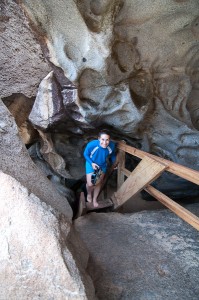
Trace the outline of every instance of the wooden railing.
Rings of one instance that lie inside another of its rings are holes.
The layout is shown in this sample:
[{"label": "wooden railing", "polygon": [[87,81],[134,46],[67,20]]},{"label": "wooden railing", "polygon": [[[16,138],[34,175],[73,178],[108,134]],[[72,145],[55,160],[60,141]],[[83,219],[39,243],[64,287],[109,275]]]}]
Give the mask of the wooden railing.
[{"label": "wooden railing", "polygon": [[[188,223],[198,230],[199,230],[199,218],[195,215],[171,199],[167,196],[149,184],[156,179],[165,171],[167,171],[196,184],[199,185],[199,172],[162,158],[156,156],[127,145],[123,142],[119,142],[117,146],[119,150],[118,157],[118,182],[117,191],[110,197],[114,204],[114,210],[116,210],[128,200],[133,196],[140,192],[143,189],[155,198]],[[125,152],[137,157],[141,159],[140,163],[139,163],[135,169],[131,172],[125,168]],[[125,181],[125,176],[127,178]]]}]

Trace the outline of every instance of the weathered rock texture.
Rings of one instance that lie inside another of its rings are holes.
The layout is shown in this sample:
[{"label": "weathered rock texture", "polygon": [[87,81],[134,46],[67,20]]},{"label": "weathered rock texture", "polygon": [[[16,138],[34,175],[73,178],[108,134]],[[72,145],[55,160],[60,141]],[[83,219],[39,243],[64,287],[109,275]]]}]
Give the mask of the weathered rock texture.
[{"label": "weathered rock texture", "polygon": [[[40,125],[47,122],[43,128],[49,128],[49,121],[60,119],[62,125],[53,130],[67,131],[82,135],[93,128],[109,126],[119,138],[126,138],[128,142],[154,154],[174,161],[197,170],[199,169],[198,158],[199,142],[198,124],[199,110],[198,106],[199,76],[198,70],[199,64],[198,19],[199,5],[197,0],[187,1],[162,0],[150,1],[127,0],[101,1],[77,1],[65,1],[61,0],[55,5],[53,0],[47,1],[35,1],[25,0],[19,2],[30,20],[31,24],[40,40],[45,41],[48,57],[52,64],[62,69],[66,77],[75,84],[78,92],[76,112],[68,116],[63,114],[63,104],[68,95],[64,98],[61,92],[57,98],[51,118],[40,120]],[[179,178],[165,175],[163,179],[164,185],[160,179],[157,183],[159,189],[166,190],[173,196],[179,196],[177,190],[182,189],[182,196],[199,194],[198,187],[188,184]],[[41,103],[46,99],[46,93],[38,93]],[[52,109],[52,102],[49,96],[48,107]],[[58,86],[53,88],[55,95]],[[60,84],[61,90],[64,86]]]},{"label": "weathered rock texture", "polygon": [[8,0],[2,0],[0,3],[0,58],[0,67],[1,71],[0,76],[0,97],[6,97],[16,93],[21,93],[29,97],[35,96],[40,80],[50,72],[50,68],[45,59],[41,50],[41,46],[34,36],[30,28],[28,21],[20,7],[14,1]]},{"label": "weathered rock texture", "polygon": [[20,135],[24,143],[25,144],[29,144],[37,141],[38,139],[38,135],[37,131],[33,128],[32,124],[29,122],[28,117],[32,109],[33,103],[34,103],[34,99],[33,98],[29,98],[22,94],[14,94],[11,96],[3,98],[5,104],[15,119],[16,124],[17,124]]},{"label": "weathered rock texture", "polygon": [[13,117],[9,112],[5,105],[4,105],[1,100],[0,105],[0,167],[3,172],[10,175],[15,178],[26,187],[27,187],[30,193],[33,193],[37,196],[43,201],[49,204],[53,207],[57,209],[68,217],[68,220],[71,220],[72,216],[72,211],[68,201],[70,198],[74,198],[72,192],[68,189],[68,200],[62,196],[57,192],[52,184],[44,175],[31,159],[19,135],[16,124]]},{"label": "weathered rock texture", "polygon": [[67,85],[62,83],[61,78],[55,72],[51,71],[42,81],[39,86],[37,96],[33,105],[32,110],[29,115],[29,119],[34,126],[44,131],[48,130],[53,129],[59,132],[65,130],[66,130],[75,134],[83,134],[85,129],[90,129],[93,127],[89,125],[81,114],[80,110],[77,104],[78,100],[78,94],[77,89],[68,79]]},{"label": "weathered rock texture", "polygon": [[88,254],[75,232],[71,233],[71,225],[67,222],[66,218],[47,205],[29,191],[12,177],[0,172],[0,184],[1,188],[0,199],[1,206],[0,215],[0,229],[1,227],[0,240],[1,245],[0,252],[0,299],[12,299],[88,299],[95,300],[94,289],[91,279],[85,272],[87,266]]},{"label": "weathered rock texture", "polygon": [[[88,270],[93,279],[96,290],[96,294],[99,299],[113,300],[122,299],[128,300],[147,299],[168,299],[197,300],[199,293],[199,245],[198,232],[189,225],[167,210],[162,211],[146,212],[122,215],[115,213],[107,214],[101,214],[93,213],[80,218],[75,221],[75,227],[86,245],[90,253],[89,267]],[[196,206],[192,209],[199,215],[199,206]]]},{"label": "weathered rock texture", "polygon": [[[94,137],[99,128],[110,127],[115,139],[124,139],[130,144],[194,169],[199,170],[199,99],[199,5],[198,0],[185,1],[175,0],[48,0],[2,0],[0,4],[0,95],[5,105],[0,101],[0,168],[5,174],[1,174],[1,231],[0,238],[2,242],[0,270],[1,294],[2,299],[51,299],[95,299],[93,286],[85,271],[88,254],[77,241],[77,236],[68,229],[73,215],[69,203],[74,201],[73,193],[64,185],[71,175],[78,180],[84,173],[83,149],[88,140]],[[76,225],[91,253],[90,273],[94,279],[99,299],[198,299],[198,246],[196,234],[188,225],[183,225],[183,230],[178,229],[183,223],[166,212],[130,216],[93,214],[77,221]],[[156,183],[157,188],[175,197],[199,195],[198,186],[189,184],[173,175],[164,174]],[[74,263],[71,253],[76,253],[79,259]],[[60,221],[60,212],[65,215]],[[55,183],[57,190],[47,177]],[[134,163],[128,159],[131,168]],[[28,146],[29,154],[23,143]],[[66,238],[68,249],[65,247]]]}]

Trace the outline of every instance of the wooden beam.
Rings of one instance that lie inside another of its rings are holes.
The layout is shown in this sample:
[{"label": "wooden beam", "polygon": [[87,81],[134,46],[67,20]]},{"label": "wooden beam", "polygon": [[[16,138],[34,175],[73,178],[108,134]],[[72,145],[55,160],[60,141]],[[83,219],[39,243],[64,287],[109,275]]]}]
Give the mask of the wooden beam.
[{"label": "wooden beam", "polygon": [[177,215],[185,221],[191,225],[196,229],[199,230],[199,218],[183,207],[159,191],[157,190],[153,187],[149,185],[150,186],[145,187],[145,191],[146,191],[167,207]]},{"label": "wooden beam", "polygon": [[144,157],[142,160],[119,189],[111,198],[114,203],[114,207],[115,209],[122,205],[130,198],[136,194],[140,191],[146,186],[153,181],[166,169],[165,165],[154,160],[148,157]]},{"label": "wooden beam", "polygon": [[118,142],[117,147],[119,147],[117,148],[126,152],[142,159],[147,156],[157,161],[158,162],[162,163],[165,165],[167,165],[167,171],[168,171],[183,178],[196,184],[199,185],[199,172],[195,170],[193,170],[189,168],[173,162],[154,155],[148,153],[130,146],[129,146],[122,142]]},{"label": "wooden beam", "polygon": [[115,169],[118,165],[118,162],[117,162],[109,168],[105,175],[103,180],[101,184],[100,193],[99,191],[98,198],[104,191],[104,199],[108,198],[107,197],[107,185],[108,181],[110,178],[110,177]]},{"label": "wooden beam", "polygon": [[121,168],[121,172],[127,177],[129,177],[131,174],[131,172],[125,168]]},{"label": "wooden beam", "polygon": [[[196,229],[199,230],[199,218],[192,213],[187,210],[165,195],[153,187],[149,185],[143,189],[155,198],[172,211],[181,218],[192,226]],[[124,168],[121,170],[125,175],[125,176],[129,177],[131,173],[130,171]]]},{"label": "wooden beam", "polygon": [[117,157],[117,161],[119,162],[118,165],[118,171],[117,175],[118,173],[117,180],[117,189],[119,189],[121,187],[125,180],[125,177],[122,171],[123,168],[125,168],[125,152],[121,150],[119,150]]}]

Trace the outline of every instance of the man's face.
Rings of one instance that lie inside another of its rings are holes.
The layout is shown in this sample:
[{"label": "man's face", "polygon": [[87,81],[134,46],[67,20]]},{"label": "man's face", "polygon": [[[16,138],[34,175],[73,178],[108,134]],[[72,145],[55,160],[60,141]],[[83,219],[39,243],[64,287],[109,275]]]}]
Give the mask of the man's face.
[{"label": "man's face", "polygon": [[98,139],[100,143],[100,146],[103,148],[105,148],[109,145],[110,141],[110,136],[106,134],[101,134],[101,135]]}]

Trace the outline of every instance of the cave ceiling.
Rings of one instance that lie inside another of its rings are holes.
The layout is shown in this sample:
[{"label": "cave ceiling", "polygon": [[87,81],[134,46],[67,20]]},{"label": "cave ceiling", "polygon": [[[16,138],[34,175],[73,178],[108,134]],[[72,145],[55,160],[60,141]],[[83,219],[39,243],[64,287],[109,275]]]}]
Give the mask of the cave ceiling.
[{"label": "cave ceiling", "polygon": [[[154,154],[192,168],[199,171],[199,25],[199,4],[198,0],[98,0],[48,0],[20,0],[16,1],[2,0],[1,5],[0,31],[2,40],[1,47],[1,75],[0,80],[2,101],[18,115],[23,113],[21,107],[28,106],[23,115],[24,122],[18,120],[18,126],[24,135],[25,143],[30,144],[38,139],[38,133],[46,144],[42,133],[52,134],[53,147],[57,147],[66,164],[72,164],[63,149],[71,146],[69,140],[79,147],[77,158],[81,158],[81,149],[85,143],[85,136],[90,137],[96,134],[99,128],[106,127],[111,129],[116,139],[125,139],[128,143]],[[177,179],[169,182],[169,189],[174,189],[179,180]],[[18,111],[12,108],[14,101],[19,105]],[[66,134],[68,140],[64,143],[62,134]],[[163,188],[165,181],[160,179],[159,185]],[[187,184],[182,183],[182,190],[187,190]],[[30,132],[27,139],[25,132]],[[22,124],[26,128],[23,132]],[[197,192],[199,188],[193,187]]]}]

